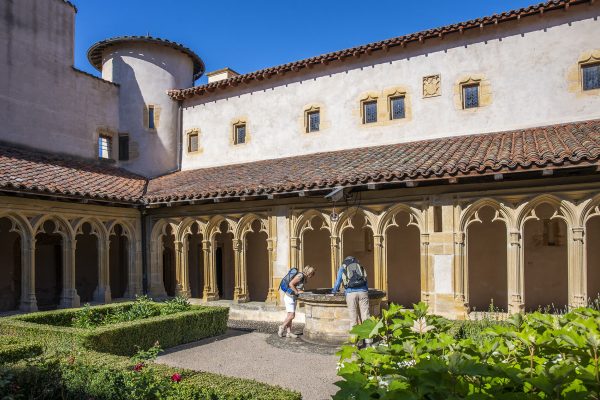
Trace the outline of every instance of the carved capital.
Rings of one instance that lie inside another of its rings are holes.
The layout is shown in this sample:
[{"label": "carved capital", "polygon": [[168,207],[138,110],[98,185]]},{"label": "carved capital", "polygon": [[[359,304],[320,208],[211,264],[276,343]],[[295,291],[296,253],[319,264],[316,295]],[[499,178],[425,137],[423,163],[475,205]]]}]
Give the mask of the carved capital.
[{"label": "carved capital", "polygon": [[211,241],[207,240],[203,240],[202,243],[202,247],[203,251],[209,251],[211,247]]},{"label": "carved capital", "polygon": [[576,241],[583,242],[585,234],[585,229],[582,227],[573,227],[572,230],[573,236],[572,236],[574,241]]},{"label": "carved capital", "polygon": [[510,244],[514,246],[518,246],[520,245],[521,233],[516,231],[512,231],[514,232],[510,232],[509,236],[510,240]]},{"label": "carved capital", "polygon": [[331,247],[338,248],[340,244],[340,237],[336,236],[332,236],[330,237],[331,243]]},{"label": "carved capital", "polygon": [[461,232],[458,232],[454,233],[454,240],[455,244],[462,245],[465,243],[465,239],[466,237],[465,233]]},{"label": "carved capital", "polygon": [[276,245],[276,239],[267,239],[267,249],[269,252],[274,250]]},{"label": "carved capital", "polygon": [[427,234],[422,234],[420,235],[421,239],[421,243],[424,245],[429,245],[430,243],[430,234],[429,234],[425,233]]},{"label": "carved capital", "polygon": [[383,235],[373,235],[373,238],[374,246],[380,247],[384,246],[383,245],[384,238]]},{"label": "carved capital", "polygon": [[237,251],[241,251],[242,247],[242,240],[238,239],[234,239],[232,240],[233,250],[237,252]]},{"label": "carved capital", "polygon": [[291,237],[290,239],[291,247],[296,248],[296,249],[299,248],[300,242],[300,238],[296,237]]}]

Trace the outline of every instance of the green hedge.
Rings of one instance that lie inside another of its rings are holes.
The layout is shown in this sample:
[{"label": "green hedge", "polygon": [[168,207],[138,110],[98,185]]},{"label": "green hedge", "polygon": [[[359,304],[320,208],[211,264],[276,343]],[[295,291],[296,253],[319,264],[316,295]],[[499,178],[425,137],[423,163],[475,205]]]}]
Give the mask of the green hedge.
[{"label": "green hedge", "polygon": [[[225,333],[227,328],[228,308],[224,307],[214,307],[192,306],[190,311],[103,326],[93,329],[77,328],[57,325],[66,324],[75,316],[77,310],[61,310],[9,317],[0,320],[0,333],[5,334],[18,335],[31,338],[44,344],[50,342],[54,345],[59,345],[65,349],[80,347],[91,350],[119,355],[132,355],[140,348],[145,350],[158,341],[163,348],[167,348],[213,336]],[[99,306],[105,310],[111,307],[118,307],[123,305]]]},{"label": "green hedge", "polygon": [[17,337],[9,336],[2,336],[0,339],[0,364],[12,363],[38,356],[43,353],[43,347],[39,344],[32,343],[23,341]]}]

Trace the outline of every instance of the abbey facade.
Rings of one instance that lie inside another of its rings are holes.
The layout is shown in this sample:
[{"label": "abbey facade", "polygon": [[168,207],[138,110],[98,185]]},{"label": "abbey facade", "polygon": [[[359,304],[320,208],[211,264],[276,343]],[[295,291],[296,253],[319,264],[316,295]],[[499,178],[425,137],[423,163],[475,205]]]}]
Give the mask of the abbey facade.
[{"label": "abbey facade", "polygon": [[330,287],[343,257],[354,254],[367,269],[370,286],[386,291],[388,301],[406,305],[425,300],[434,312],[456,318],[492,308],[509,313],[544,308],[556,310],[587,304],[600,294],[600,4],[589,0],[560,0],[407,35],[244,74],[225,68],[208,74],[208,83],[194,87],[195,80],[206,73],[203,61],[194,51],[180,44],[147,36],[116,37],[94,44],[87,57],[103,78],[93,77],[73,67],[75,6],[64,0],[7,0],[0,10],[0,122],[0,311],[74,307],[87,302],[104,303],[145,293],[157,298],[180,294],[210,302],[219,299],[279,303],[278,282],[290,267],[315,266],[318,274],[307,284],[313,288]]}]

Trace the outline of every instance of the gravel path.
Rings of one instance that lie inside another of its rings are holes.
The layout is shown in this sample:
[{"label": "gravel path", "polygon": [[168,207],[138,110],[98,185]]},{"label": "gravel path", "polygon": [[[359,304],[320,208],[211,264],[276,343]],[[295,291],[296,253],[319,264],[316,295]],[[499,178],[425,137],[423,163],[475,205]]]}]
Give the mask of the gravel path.
[{"label": "gravel path", "polygon": [[[230,330],[224,335],[172,348],[158,358],[157,362],[177,367],[218,373],[226,375],[252,379],[300,391],[304,400],[320,400],[329,399],[337,392],[334,382],[338,380],[336,374],[336,365],[338,358],[334,355],[315,352],[306,352],[300,353],[271,345],[266,341],[273,340],[273,335],[256,331]],[[290,346],[301,345],[300,339],[279,339],[288,342]]]}]

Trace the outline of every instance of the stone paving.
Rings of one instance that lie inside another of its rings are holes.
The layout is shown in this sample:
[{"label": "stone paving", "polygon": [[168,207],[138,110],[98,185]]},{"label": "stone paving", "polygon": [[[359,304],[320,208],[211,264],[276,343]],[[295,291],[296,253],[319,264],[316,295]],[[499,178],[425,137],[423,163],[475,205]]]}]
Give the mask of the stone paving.
[{"label": "stone paving", "polygon": [[[184,345],[169,349],[158,358],[157,362],[173,366],[251,379],[300,391],[304,400],[316,400],[329,399],[338,390],[334,384],[338,379],[336,375],[337,356],[333,355],[337,349],[331,347],[314,345],[298,339],[279,338],[274,332],[278,324],[252,321],[229,321],[229,331],[224,335]],[[293,330],[301,332],[302,326],[298,324]]]}]

